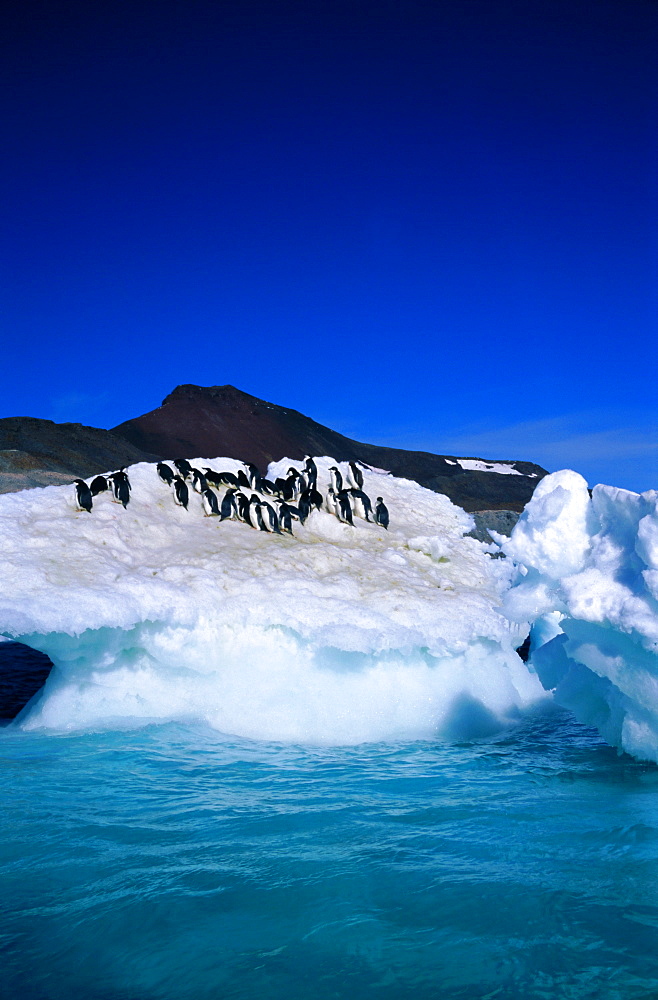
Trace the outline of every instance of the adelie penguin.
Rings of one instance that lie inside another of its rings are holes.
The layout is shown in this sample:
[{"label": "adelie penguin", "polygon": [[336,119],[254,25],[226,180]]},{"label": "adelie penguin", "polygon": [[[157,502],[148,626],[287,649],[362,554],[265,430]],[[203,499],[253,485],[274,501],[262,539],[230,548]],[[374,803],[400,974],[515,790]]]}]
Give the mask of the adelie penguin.
[{"label": "adelie penguin", "polygon": [[174,478],[174,474],[171,468],[166,464],[161,462],[157,464],[156,468],[158,476],[165,485],[171,486]]},{"label": "adelie penguin", "polygon": [[388,529],[389,521],[389,512],[383,501],[383,497],[377,497],[374,517],[375,522],[386,529]]},{"label": "adelie penguin", "polygon": [[219,516],[220,512],[217,496],[210,488],[207,488],[202,491],[202,500],[205,513],[204,516]]},{"label": "adelie penguin", "polygon": [[113,486],[114,502],[121,503],[125,510],[130,500],[130,492],[131,488],[128,476],[123,469],[114,473],[109,477],[112,481]]},{"label": "adelie penguin", "polygon": [[355,513],[360,517],[365,519],[366,521],[370,521],[369,513],[370,515],[372,512],[372,506],[369,497],[361,490],[352,488],[348,491],[354,501]]},{"label": "adelie penguin", "polygon": [[192,468],[189,462],[185,459],[175,459],[173,463],[182,478],[184,479],[190,476],[192,472]]},{"label": "adelie penguin", "polygon": [[206,476],[202,472],[194,468],[192,470],[192,485],[195,492],[202,494],[208,489],[208,484]]},{"label": "adelie penguin", "polygon": [[353,525],[353,518],[349,495],[345,489],[336,495],[337,505],[337,515],[342,522]]},{"label": "adelie penguin", "polygon": [[281,534],[279,526],[279,520],[277,514],[271,505],[265,501],[261,501],[260,508],[262,517],[266,530],[274,533]]},{"label": "adelie penguin", "polygon": [[181,476],[176,476],[174,480],[174,500],[178,505],[183,506],[187,511],[189,500],[189,491],[187,485]]},{"label": "adelie penguin", "polygon": [[94,478],[91,483],[89,488],[93,497],[102,492],[107,491],[110,487],[107,479],[105,476],[99,475]]},{"label": "adelie penguin", "polygon": [[315,489],[317,485],[317,468],[312,456],[305,456],[305,472],[308,485],[310,488]]},{"label": "adelie penguin", "polygon": [[283,501],[279,501],[279,513],[278,511],[279,522],[281,530],[293,535],[292,526],[292,518],[295,517],[299,520],[299,510],[295,507],[290,505]]},{"label": "adelie penguin", "polygon": [[92,494],[90,489],[86,483],[80,479],[76,479],[74,482],[76,489],[76,500],[79,510],[84,510],[88,512],[91,512],[93,504]]},{"label": "adelie penguin", "polygon": [[348,464],[348,478],[352,487],[361,491],[363,487],[363,474],[357,462],[351,461]]},{"label": "adelie penguin", "polygon": [[220,510],[220,521],[239,517],[235,498],[236,492],[235,488],[229,488],[226,492],[222,500]]},{"label": "adelie penguin", "polygon": [[328,468],[331,476],[331,487],[336,494],[340,492],[343,488],[343,478],[339,469],[335,466]]}]

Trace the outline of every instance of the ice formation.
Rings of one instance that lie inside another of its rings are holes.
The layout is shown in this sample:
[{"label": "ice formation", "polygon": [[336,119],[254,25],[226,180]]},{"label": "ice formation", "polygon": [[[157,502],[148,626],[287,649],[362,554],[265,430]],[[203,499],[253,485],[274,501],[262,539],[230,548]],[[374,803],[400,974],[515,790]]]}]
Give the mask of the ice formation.
[{"label": "ice formation", "polygon": [[[366,468],[364,488],[371,497],[383,496],[392,516],[389,532],[357,518],[352,528],[325,511],[314,511],[304,526],[295,525],[295,537],[265,534],[240,523],[204,516],[200,497],[191,491],[189,511],[177,506],[151,464],[138,464],[129,469],[133,495],[125,511],[105,493],[95,497],[92,513],[76,510],[74,487],[49,487],[0,496],[0,547],[3,563],[3,595],[0,601],[0,631],[47,653],[55,665],[46,686],[17,721],[25,728],[73,729],[188,718],[203,719],[222,732],[257,738],[335,743],[447,734],[456,737],[491,732],[546,694],[515,652],[528,631],[525,622],[511,623],[499,610],[512,563],[490,557],[486,546],[466,535],[473,519],[446,498],[411,482]],[[195,459],[193,465],[236,472],[242,465],[229,459]],[[326,490],[332,458],[317,459],[320,486]],[[286,459],[269,469],[270,479],[282,474],[296,462]]]},{"label": "ice formation", "polygon": [[517,581],[506,596],[504,608],[511,620],[532,622],[532,663],[546,689],[554,689],[556,701],[572,710],[581,721],[594,725],[608,742],[640,758],[658,761],[658,493],[652,491],[641,495],[608,486],[595,486],[590,499],[585,479],[568,469],[543,478],[509,539],[499,539],[505,552],[519,564]]}]

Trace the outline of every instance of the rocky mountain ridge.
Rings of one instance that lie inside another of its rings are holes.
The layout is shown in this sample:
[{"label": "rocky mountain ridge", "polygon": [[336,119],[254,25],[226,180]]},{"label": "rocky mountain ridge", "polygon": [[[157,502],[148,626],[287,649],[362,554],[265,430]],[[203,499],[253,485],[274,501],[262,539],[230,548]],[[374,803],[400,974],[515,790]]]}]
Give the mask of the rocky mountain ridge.
[{"label": "rocky mountain ridge", "polygon": [[296,461],[307,455],[330,455],[340,461],[359,460],[444,494],[468,511],[497,510],[521,511],[546,471],[535,463],[521,461],[469,459],[385,447],[354,441],[292,409],[261,400],[230,385],[205,387],[181,384],[155,409],[108,430],[23,417],[0,418],[0,492],[67,482],[137,462],[178,457],[225,456],[251,461],[264,470],[269,462],[287,456]]}]

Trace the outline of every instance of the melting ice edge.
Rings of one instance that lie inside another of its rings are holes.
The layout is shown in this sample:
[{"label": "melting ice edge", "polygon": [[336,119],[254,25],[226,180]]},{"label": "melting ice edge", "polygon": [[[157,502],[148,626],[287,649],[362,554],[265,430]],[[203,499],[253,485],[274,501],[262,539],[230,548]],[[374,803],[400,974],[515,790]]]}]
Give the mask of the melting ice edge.
[{"label": "melting ice edge", "polygon": [[[584,478],[568,469],[543,478],[509,539],[496,538],[508,558],[491,559],[495,547],[466,536],[473,519],[447,499],[410,481],[366,470],[364,488],[371,496],[382,495],[391,515],[390,531],[356,518],[354,528],[319,510],[291,538],[260,533],[241,523],[204,518],[200,497],[194,495],[188,511],[175,505],[151,464],[131,466],[132,496],[126,511],[101,494],[91,515],[76,510],[72,487],[49,487],[0,496],[0,550],[3,554],[3,595],[0,601],[0,632],[49,654],[54,666],[47,683],[14,724],[26,729],[75,730],[137,725],[172,719],[201,719],[222,732],[255,738],[317,743],[343,743],[410,738],[479,736],[508,724],[550,695],[584,722],[595,725],[608,742],[640,758],[658,761],[658,496],[597,485],[590,498]],[[199,458],[191,464],[235,471],[243,466],[235,460]],[[514,652],[531,629],[532,655],[527,667]],[[334,458],[316,458],[320,481],[326,486]],[[294,462],[286,458],[268,468],[269,478],[284,474]]]}]

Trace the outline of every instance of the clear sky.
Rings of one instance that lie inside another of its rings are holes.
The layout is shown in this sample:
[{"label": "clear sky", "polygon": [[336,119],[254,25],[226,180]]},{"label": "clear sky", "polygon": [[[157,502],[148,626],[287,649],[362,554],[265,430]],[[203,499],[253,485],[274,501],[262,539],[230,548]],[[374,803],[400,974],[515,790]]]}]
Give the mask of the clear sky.
[{"label": "clear sky", "polygon": [[658,292],[658,6],[648,0],[231,0],[113,0],[103,3],[25,0],[5,5],[0,26],[3,376],[0,416],[29,415],[109,427],[153,408],[179,383],[226,384],[299,411],[359,440],[442,452],[537,461],[552,470],[570,465],[590,479],[634,489],[658,488]]}]

